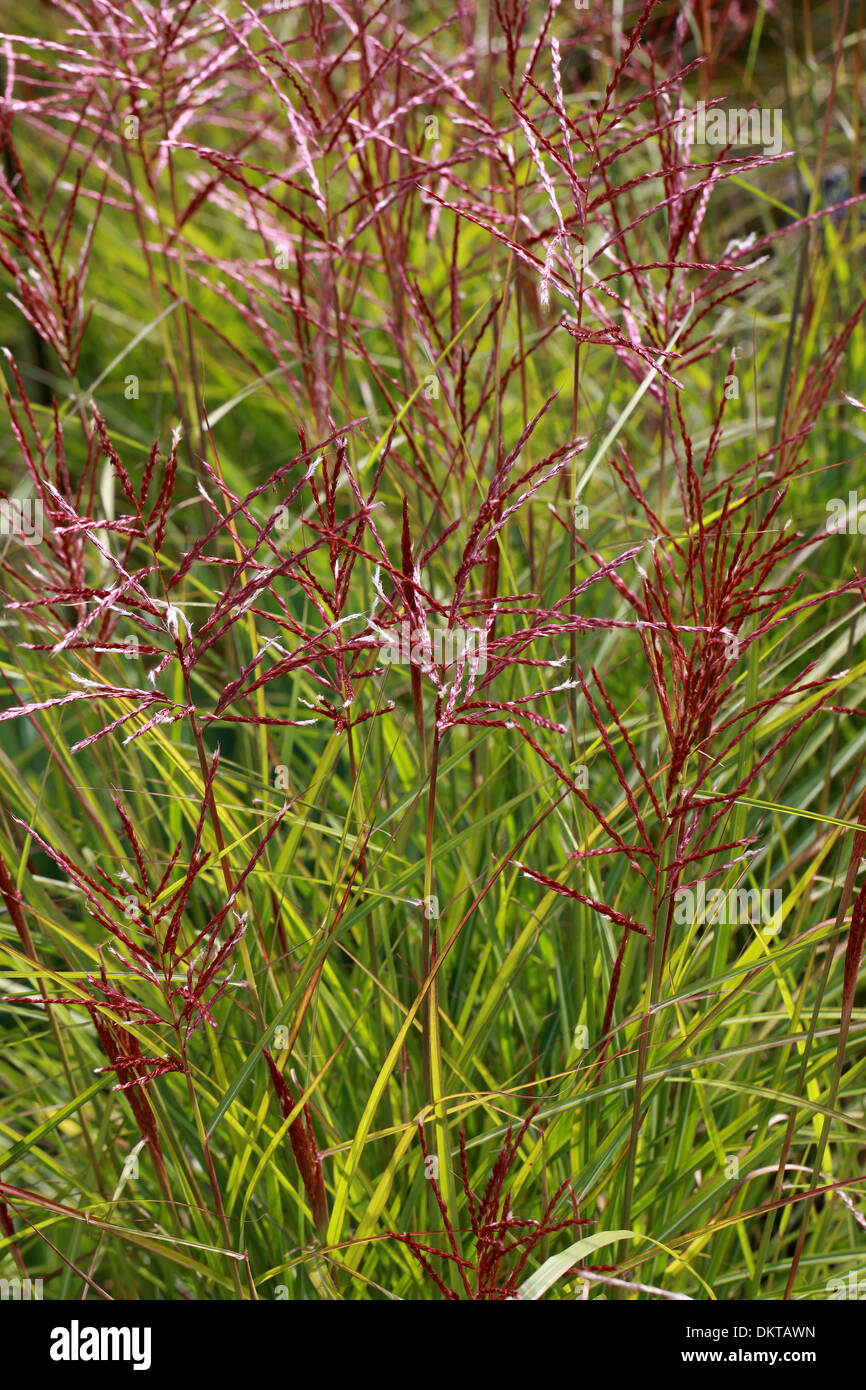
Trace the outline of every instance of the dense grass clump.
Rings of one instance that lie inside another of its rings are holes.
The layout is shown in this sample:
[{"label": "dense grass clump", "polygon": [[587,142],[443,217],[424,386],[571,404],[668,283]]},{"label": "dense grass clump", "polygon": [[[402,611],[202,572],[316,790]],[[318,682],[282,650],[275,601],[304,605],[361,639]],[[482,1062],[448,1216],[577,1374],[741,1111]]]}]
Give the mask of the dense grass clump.
[{"label": "dense grass clump", "polygon": [[866,403],[861,42],[847,6],[719,2],[583,8],[539,0],[415,4],[65,1],[37,9],[12,0],[2,46],[0,245],[4,355],[0,793],[0,1276],[42,1279],[46,1298],[143,1299],[819,1299],[856,1265],[864,1227],[863,993],[866,707],[860,484]]}]

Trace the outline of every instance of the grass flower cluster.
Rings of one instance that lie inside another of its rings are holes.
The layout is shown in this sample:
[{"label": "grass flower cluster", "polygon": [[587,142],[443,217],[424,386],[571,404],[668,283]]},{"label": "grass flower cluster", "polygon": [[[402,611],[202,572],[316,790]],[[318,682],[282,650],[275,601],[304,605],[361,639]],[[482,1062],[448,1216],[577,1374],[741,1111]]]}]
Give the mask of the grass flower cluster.
[{"label": "grass flower cluster", "polygon": [[0,37],[0,461],[0,972],[0,1277],[41,1280],[45,1298],[389,1300],[824,1299],[859,1268],[864,1239],[866,839],[866,603],[858,490],[866,440],[862,34],[851,6],[741,0],[578,6],[553,0],[358,3],[354,0],[62,0],[40,7],[9,0]]}]

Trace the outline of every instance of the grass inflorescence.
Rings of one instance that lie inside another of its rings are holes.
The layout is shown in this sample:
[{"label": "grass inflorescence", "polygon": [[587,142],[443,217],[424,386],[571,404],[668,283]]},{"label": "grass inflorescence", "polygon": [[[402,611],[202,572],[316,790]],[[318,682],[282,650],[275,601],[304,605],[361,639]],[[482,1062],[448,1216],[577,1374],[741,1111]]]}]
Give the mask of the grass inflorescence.
[{"label": "grass inflorescence", "polygon": [[866,366],[860,40],[848,4],[787,12],[761,1],[581,8],[549,0],[459,0],[451,5],[68,0],[36,10],[12,0],[0,49],[0,257],[3,387],[0,912],[0,1275],[42,1279],[46,1298],[207,1299],[821,1298],[856,1265],[863,1236],[864,937],[866,582],[859,572]]}]

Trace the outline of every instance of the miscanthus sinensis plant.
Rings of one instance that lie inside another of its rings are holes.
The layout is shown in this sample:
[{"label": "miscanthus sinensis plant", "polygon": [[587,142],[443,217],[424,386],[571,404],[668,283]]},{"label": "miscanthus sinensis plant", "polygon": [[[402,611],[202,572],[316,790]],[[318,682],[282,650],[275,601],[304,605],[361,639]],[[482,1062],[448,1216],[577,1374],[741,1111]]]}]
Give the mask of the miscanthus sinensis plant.
[{"label": "miscanthus sinensis plant", "polygon": [[[14,0],[5,10],[0,87],[3,428],[2,568],[0,1269],[42,1279],[47,1297],[390,1299],[823,1297],[862,1243],[864,849],[864,588],[858,544],[866,362],[857,128],[863,86],[844,11],[813,6],[804,29],[777,6],[732,4],[606,8],[521,0],[435,4],[64,1],[37,11]],[[782,149],[756,147],[734,108],[781,115]],[[847,526],[827,526],[828,507],[855,488]]]}]

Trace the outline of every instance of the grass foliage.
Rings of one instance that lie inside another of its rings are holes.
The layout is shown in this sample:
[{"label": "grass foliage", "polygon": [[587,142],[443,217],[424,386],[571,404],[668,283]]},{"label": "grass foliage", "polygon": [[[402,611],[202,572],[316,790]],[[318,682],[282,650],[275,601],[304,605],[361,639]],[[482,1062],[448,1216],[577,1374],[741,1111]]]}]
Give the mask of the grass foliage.
[{"label": "grass foliage", "polygon": [[[41,513],[42,538],[6,524],[2,545],[0,1274],[44,1279],[45,1298],[192,1299],[817,1298],[856,1265],[863,1240],[863,898],[866,621],[857,510],[866,399],[861,178],[862,35],[855,6],[743,3],[576,6],[535,0],[408,4],[64,1],[39,8],[12,1],[2,47],[0,234],[4,497]],[[784,149],[692,144],[682,120],[697,102],[781,112]],[[727,921],[677,911],[685,889],[750,904]]]}]

